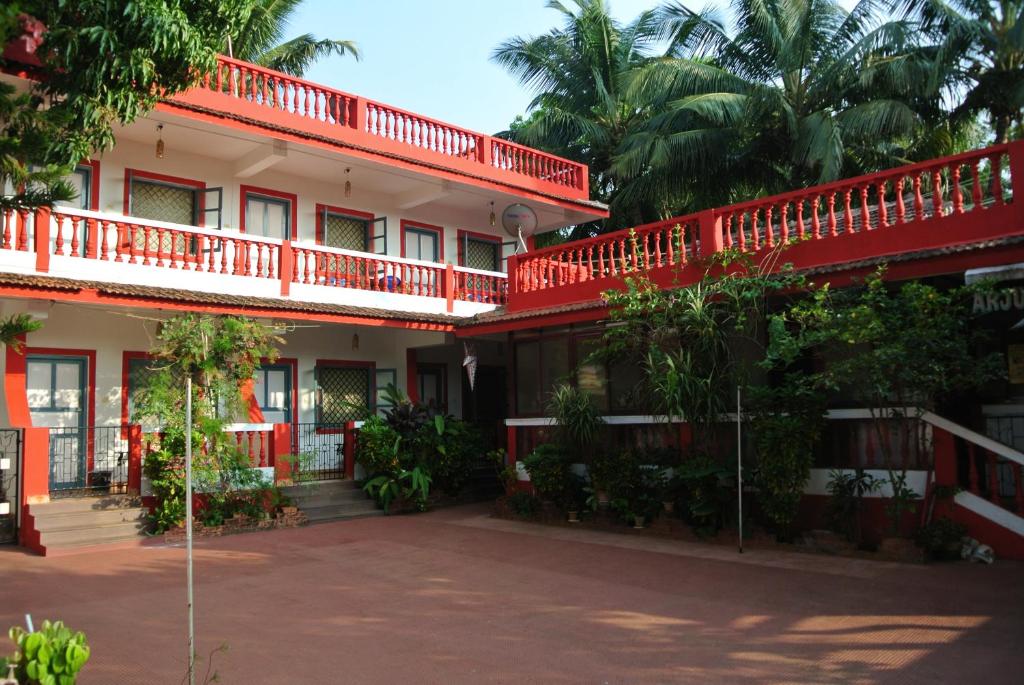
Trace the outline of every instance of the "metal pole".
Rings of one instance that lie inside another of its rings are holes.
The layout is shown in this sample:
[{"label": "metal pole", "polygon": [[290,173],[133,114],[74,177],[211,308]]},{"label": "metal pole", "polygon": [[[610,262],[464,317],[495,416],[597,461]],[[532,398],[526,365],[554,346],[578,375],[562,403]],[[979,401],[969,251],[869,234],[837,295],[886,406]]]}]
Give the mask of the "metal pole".
[{"label": "metal pole", "polygon": [[737,435],[737,472],[738,494],[738,549],[739,553],[743,554],[743,489],[742,466],[742,428],[741,405],[741,390],[738,384],[737,389],[736,419]]},{"label": "metal pole", "polygon": [[193,568],[192,547],[193,537],[192,520],[193,516],[192,495],[192,381],[190,377],[186,381],[186,401],[185,434],[186,442],[185,455],[186,463],[185,467],[186,479],[185,495],[186,499],[186,554],[187,578],[188,632],[188,679],[189,685],[195,685],[195,651],[194,628],[193,581]]}]

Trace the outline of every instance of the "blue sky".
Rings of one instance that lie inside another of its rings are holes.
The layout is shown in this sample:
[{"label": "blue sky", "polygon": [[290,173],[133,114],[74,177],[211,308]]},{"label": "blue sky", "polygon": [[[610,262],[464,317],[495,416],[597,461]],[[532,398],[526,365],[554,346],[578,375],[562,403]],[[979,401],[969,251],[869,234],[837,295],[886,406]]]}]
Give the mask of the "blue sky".
[{"label": "blue sky", "polygon": [[[545,0],[338,0],[306,0],[295,16],[287,37],[310,32],[322,37],[356,40],[362,53],[362,61],[333,57],[317,64],[306,75],[310,80],[488,134],[504,129],[516,114],[523,113],[533,96],[490,59],[493,49],[506,38],[541,34],[562,22],[561,13],[547,8]],[[609,0],[613,16],[624,22],[659,3],[655,0]],[[704,0],[697,0],[692,7],[703,7]]]}]

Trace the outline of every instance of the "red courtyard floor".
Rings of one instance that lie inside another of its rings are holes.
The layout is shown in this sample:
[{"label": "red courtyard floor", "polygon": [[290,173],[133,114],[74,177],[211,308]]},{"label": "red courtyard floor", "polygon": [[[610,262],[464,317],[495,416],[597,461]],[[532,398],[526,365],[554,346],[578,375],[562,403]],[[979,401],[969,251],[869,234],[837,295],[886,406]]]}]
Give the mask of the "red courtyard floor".
[{"label": "red courtyard floor", "polygon": [[[990,567],[955,564],[914,566],[761,551],[741,556],[726,548],[492,520],[481,507],[465,507],[416,516],[369,519],[203,541],[197,545],[197,625],[201,655],[224,643],[230,649],[213,660],[223,683],[780,683],[1016,683],[1022,680],[1024,632],[1024,565],[1001,561]],[[56,617],[87,633],[94,652],[81,684],[180,684],[184,673],[185,627],[184,557],[182,548],[145,547],[43,559],[10,548],[0,552],[0,626],[6,627],[31,612],[36,621]]]}]

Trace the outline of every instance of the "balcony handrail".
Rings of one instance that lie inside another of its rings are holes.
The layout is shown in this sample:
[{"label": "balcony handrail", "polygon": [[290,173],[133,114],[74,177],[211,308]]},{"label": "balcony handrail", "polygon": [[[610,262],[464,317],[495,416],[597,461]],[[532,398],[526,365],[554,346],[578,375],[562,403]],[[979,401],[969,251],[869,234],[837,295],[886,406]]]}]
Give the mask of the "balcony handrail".
[{"label": "balcony handrail", "polygon": [[508,275],[504,272],[484,270],[458,265],[454,265],[454,270],[457,272],[489,277],[503,278],[507,279]]},{"label": "balcony handrail", "polygon": [[279,239],[250,234],[231,227],[216,229],[143,218],[112,212],[104,212],[67,207],[58,205],[52,208],[52,213],[57,214],[106,221],[120,222],[184,232],[213,237],[221,237],[228,234],[254,242],[277,246],[282,245],[283,241]]},{"label": "balcony handrail", "polygon": [[[338,89],[320,84],[270,68],[223,55],[218,55],[217,60],[226,64],[252,71],[258,71],[273,78],[278,81],[296,84],[315,90],[355,100],[359,97]],[[201,80],[206,75],[202,75],[197,83],[198,88]]]},{"label": "balcony handrail", "polygon": [[947,166],[1009,153],[1012,146],[1020,146],[1020,143],[1003,143],[954,155],[903,165],[880,171],[807,187],[774,195],[766,196],[712,209],[719,216],[745,209],[799,199],[810,194],[824,194],[830,191],[837,191],[866,185],[919,172],[936,170]]},{"label": "balcony handrail", "polygon": [[299,249],[341,256],[346,256],[359,259],[373,259],[393,263],[442,270],[446,269],[444,263],[367,252],[363,252],[330,246],[312,242],[292,240],[291,243],[294,249]]},{"label": "balcony handrail", "polygon": [[524,258],[543,258],[547,256],[556,254],[570,248],[577,248],[630,238],[634,233],[639,235],[650,230],[661,228],[678,226],[696,225],[700,218],[699,212],[651,222],[591,237],[559,244],[527,252],[519,257]]}]

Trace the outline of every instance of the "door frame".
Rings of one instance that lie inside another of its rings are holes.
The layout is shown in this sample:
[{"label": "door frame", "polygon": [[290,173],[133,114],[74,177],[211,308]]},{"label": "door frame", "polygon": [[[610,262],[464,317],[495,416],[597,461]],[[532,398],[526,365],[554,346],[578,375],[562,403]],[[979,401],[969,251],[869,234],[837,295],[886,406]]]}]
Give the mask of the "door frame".
[{"label": "door frame", "polygon": [[[24,351],[26,362],[26,384],[28,375],[27,366],[32,360],[66,361],[70,360],[82,362],[85,371],[81,374],[81,382],[85,384],[81,388],[84,402],[79,418],[79,428],[82,434],[82,442],[85,465],[82,487],[88,487],[88,474],[92,472],[94,464],[94,447],[93,440],[88,428],[93,419],[95,402],[95,384],[96,350],[90,350],[55,348],[26,347]],[[48,451],[48,488],[53,489],[52,453]],[[29,408],[30,418],[33,410]]]}]

